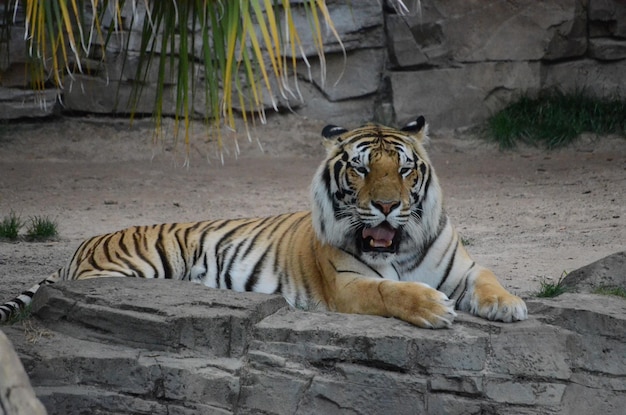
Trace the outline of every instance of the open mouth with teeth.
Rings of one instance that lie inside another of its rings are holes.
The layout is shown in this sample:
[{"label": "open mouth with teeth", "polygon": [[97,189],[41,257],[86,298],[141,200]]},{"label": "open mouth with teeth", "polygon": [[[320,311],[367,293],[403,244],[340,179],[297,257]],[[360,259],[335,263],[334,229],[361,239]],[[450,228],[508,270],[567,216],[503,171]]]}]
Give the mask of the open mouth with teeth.
[{"label": "open mouth with teeth", "polygon": [[400,232],[392,227],[386,222],[383,223],[375,227],[367,228],[363,228],[358,238],[358,245],[362,252],[396,252],[397,250],[399,240]]}]

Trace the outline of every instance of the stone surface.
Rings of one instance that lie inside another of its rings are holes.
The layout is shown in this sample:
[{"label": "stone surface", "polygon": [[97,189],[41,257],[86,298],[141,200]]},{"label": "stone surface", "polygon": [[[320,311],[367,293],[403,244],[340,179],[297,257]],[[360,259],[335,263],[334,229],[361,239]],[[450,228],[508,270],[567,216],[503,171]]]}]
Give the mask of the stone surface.
[{"label": "stone surface", "polygon": [[[284,50],[288,60],[294,52],[297,59],[297,74],[289,74],[288,87],[281,89],[270,72],[271,94],[264,92],[260,102],[265,110],[288,110],[336,124],[356,125],[366,121],[401,123],[422,113],[442,128],[460,128],[483,123],[489,116],[522,95],[556,87],[566,91],[584,89],[598,96],[626,96],[622,75],[626,59],[626,3],[618,0],[553,0],[538,2],[532,0],[471,2],[460,0],[434,0],[406,3],[412,10],[407,14],[399,14],[391,1],[369,0],[359,2],[358,7],[341,0],[325,2],[335,30],[322,24],[321,31],[326,59],[320,63],[310,31],[310,22],[301,1],[292,1],[293,23],[299,30],[301,48]],[[142,95],[136,107],[138,114],[152,114],[154,110],[155,88],[158,77],[158,57],[144,75],[136,75],[145,5],[139,4],[135,26],[130,27],[130,18],[121,21],[124,36],[113,35],[105,50],[96,38],[89,58],[82,61],[84,72],[65,79],[61,98],[66,111],[105,114],[126,114],[130,112],[131,82],[139,78],[143,85]],[[33,107],[22,89],[28,82],[25,69],[24,14],[20,8],[9,45],[0,44],[0,88],[0,113],[0,120],[50,114]],[[204,78],[202,68],[198,68],[198,82],[192,110],[193,116],[201,119],[208,116],[201,84]],[[175,116],[176,83],[171,78],[165,83],[164,116]],[[194,54],[199,59],[202,42],[197,31]],[[166,55],[166,75],[176,62]],[[112,23],[109,12],[103,19],[104,28]],[[126,4],[122,13],[129,17],[133,8]],[[161,41],[157,36],[153,50],[160,51]],[[11,98],[10,90],[18,90],[19,99]],[[243,111],[236,99],[233,105],[236,112]],[[168,54],[177,55],[179,51],[168,46]],[[293,81],[296,76],[304,80],[299,86]],[[244,100],[246,110],[250,110],[250,100]],[[129,53],[125,58],[121,53],[126,47]]]},{"label": "stone surface", "polygon": [[[385,43],[385,37],[383,27],[383,15],[381,11],[381,2],[377,0],[360,0],[357,7],[353,4],[340,0],[331,0],[325,2],[335,30],[341,41],[340,43],[331,29],[324,25],[321,29],[325,53],[342,52],[342,47],[346,50],[383,47]],[[292,7],[295,28],[302,29],[299,33],[303,53],[307,56],[317,56],[314,40],[309,30],[310,20],[306,15],[303,7]],[[286,51],[287,56],[291,56],[291,51]],[[295,56],[300,57],[301,53],[297,51]]]},{"label": "stone surface", "polygon": [[[418,329],[397,319],[333,313],[311,312],[290,309],[280,296],[213,290],[186,282],[122,278],[58,283],[41,289],[33,303],[34,319],[4,329],[19,353],[37,393],[51,414],[88,413],[183,414],[201,413],[278,414],[308,414],[350,412],[367,414],[390,413],[399,414],[430,413],[586,414],[599,408],[606,414],[621,414],[626,400],[626,301],[620,297],[570,293],[553,299],[528,299],[530,319],[516,324],[494,323],[461,313],[451,329],[434,331]],[[623,273],[624,263],[612,261],[610,266]]]},{"label": "stone surface", "polygon": [[[386,55],[384,49],[367,49],[350,52],[346,56],[339,54],[326,54],[326,68],[327,78],[323,84],[318,76],[313,76],[313,81],[324,94],[328,100],[332,102],[374,95],[379,88]],[[319,60],[311,61],[311,72],[318,75],[321,71]]]},{"label": "stone surface", "polygon": [[58,102],[59,92],[55,90],[34,91],[21,89],[7,88],[0,87],[0,118],[9,120],[13,119],[45,117],[50,116],[58,112]]},{"label": "stone surface", "polygon": [[[43,290],[32,303],[33,311],[42,317],[50,329],[81,339],[106,342],[110,339],[111,333],[115,333],[115,342],[141,348],[170,351],[193,349],[219,357],[240,356],[247,347],[250,328],[260,317],[271,313],[286,305],[282,297],[257,294],[243,294],[233,293],[225,297],[223,291],[208,291],[194,301],[185,303],[183,312],[181,299],[193,289],[204,288],[183,283],[158,280],[152,281],[139,279],[128,284],[124,279],[98,279],[94,281],[81,281],[70,283],[61,283],[52,290]],[[150,295],[136,295],[146,289],[146,284],[151,284]],[[121,320],[125,321],[124,327],[119,325]],[[213,336],[204,336],[209,330]],[[103,311],[112,307],[109,312]],[[89,327],[88,331],[81,327]]]},{"label": "stone surface", "polygon": [[460,67],[425,71],[411,71],[395,72],[391,74],[391,83],[393,91],[393,103],[397,119],[402,122],[412,118],[417,114],[423,114],[429,122],[442,128],[453,128],[477,123],[503,107],[522,91],[536,92],[540,87],[540,67],[538,63],[520,62],[491,62],[464,65]]},{"label": "stone surface", "polygon": [[589,56],[599,60],[606,60],[610,61],[624,59],[626,58],[626,40],[617,40],[609,38],[595,38],[589,40]]},{"label": "stone surface", "polygon": [[330,102],[318,87],[310,83],[303,81],[299,81],[299,90],[303,99],[297,108],[296,113],[311,119],[315,119],[324,120],[325,123],[348,126],[355,125],[360,125],[369,121],[369,114],[371,114],[374,106],[371,97],[344,100],[337,102]]},{"label": "stone surface", "polygon": [[[63,106],[65,110],[101,114],[129,114],[132,110],[131,99],[133,95],[133,86],[127,82],[110,81],[105,79],[78,74],[69,81],[63,95]],[[136,113],[142,113],[149,114],[153,113],[156,94],[155,88],[143,87],[142,92],[142,98],[135,108]],[[174,114],[175,105],[173,101],[176,91],[171,85],[166,85],[163,99],[164,113]]]},{"label": "stone surface", "polygon": [[390,15],[386,15],[386,20],[388,47],[391,62],[395,68],[412,68],[426,64],[429,60],[426,53],[427,45],[419,45],[416,38],[413,34],[410,27],[406,23],[406,16]]},{"label": "stone surface", "polygon": [[[8,29],[0,26],[0,28],[4,31],[3,35],[8,35],[5,41],[0,42],[0,85],[6,86],[3,72],[12,64],[19,63],[25,63],[29,61],[26,45],[24,41],[25,32],[23,15],[20,20],[19,16],[15,16],[15,25]],[[0,5],[0,13],[4,13],[4,3]],[[25,84],[21,84],[20,86],[25,86]]]},{"label": "stone surface", "polygon": [[617,287],[626,290],[626,271],[626,251],[622,251],[601,259],[584,267],[578,269],[571,272],[564,277],[562,283],[570,291],[591,293],[600,288],[613,288]]},{"label": "stone surface", "polygon": [[606,62],[602,65],[598,65],[596,60],[589,59],[550,64],[545,64],[542,68],[542,88],[558,88],[563,91],[578,91],[583,90],[594,95],[613,98],[617,96],[624,96],[626,90],[626,86],[624,82],[624,73],[626,73],[626,60],[612,61]]},{"label": "stone surface", "polygon": [[[581,2],[573,0],[555,0],[547,2],[537,2],[530,0],[514,2],[500,2],[496,1],[476,3],[459,0],[451,1],[434,1],[422,2],[422,14],[410,17],[395,19],[394,27],[398,27],[402,22],[409,26],[418,45],[430,50],[439,49],[432,57],[441,58],[446,57],[457,62],[508,61],[516,61],[548,59],[557,59],[583,55],[586,49],[586,35],[585,14]],[[409,38],[405,42],[412,43]]]},{"label": "stone surface", "polygon": [[4,333],[0,330],[0,415],[45,415],[47,412],[39,400],[35,395],[23,366],[14,350],[11,342]]},{"label": "stone surface", "polygon": [[626,38],[626,3],[619,0],[590,0],[589,4],[590,36],[598,35],[603,36],[614,36],[620,38]]}]

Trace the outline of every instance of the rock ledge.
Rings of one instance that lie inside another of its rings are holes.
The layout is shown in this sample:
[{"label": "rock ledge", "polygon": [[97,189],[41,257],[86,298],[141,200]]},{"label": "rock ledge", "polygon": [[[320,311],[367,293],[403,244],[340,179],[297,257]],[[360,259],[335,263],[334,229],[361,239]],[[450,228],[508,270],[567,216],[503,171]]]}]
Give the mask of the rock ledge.
[{"label": "rock ledge", "polygon": [[35,318],[23,325],[2,327],[17,349],[37,394],[50,414],[93,413],[121,414],[264,413],[268,414],[329,413],[352,410],[357,413],[444,413],[448,414],[487,413],[529,414],[534,413],[619,414],[626,405],[626,301],[618,297],[568,293],[553,300],[529,300],[531,319],[515,324],[492,323],[462,313],[450,330],[426,331],[394,319],[331,313],[313,313],[289,309],[280,296],[213,290],[185,282],[144,280],[127,278],[59,283],[42,289],[34,301]]}]

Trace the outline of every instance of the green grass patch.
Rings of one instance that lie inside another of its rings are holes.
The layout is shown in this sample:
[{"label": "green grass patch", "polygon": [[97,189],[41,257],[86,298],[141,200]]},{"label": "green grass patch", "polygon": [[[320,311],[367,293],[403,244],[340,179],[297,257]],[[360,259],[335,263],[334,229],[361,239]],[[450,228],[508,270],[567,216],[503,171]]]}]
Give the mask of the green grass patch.
[{"label": "green grass patch", "polygon": [[621,297],[626,299],[626,289],[619,287],[605,286],[604,286],[596,288],[593,292],[594,294],[607,295],[609,295]]},{"label": "green grass patch", "polygon": [[45,240],[53,238],[58,236],[58,231],[56,222],[50,219],[46,216],[34,216],[29,219],[29,223],[27,229],[27,238],[31,240]]},{"label": "green grass patch", "polygon": [[58,236],[58,231],[56,222],[52,220],[46,216],[34,216],[29,219],[29,223],[27,229],[27,237],[32,240],[43,240],[53,238]]},{"label": "green grass patch", "polygon": [[[13,241],[21,240],[38,241],[53,239],[58,236],[58,232],[57,223],[46,216],[33,216],[26,222],[21,219],[21,216],[12,211],[0,221],[0,239],[7,239]],[[20,229],[25,226],[27,227],[25,236],[20,236]]]},{"label": "green grass patch", "polygon": [[474,240],[473,238],[461,236],[461,243],[465,246],[469,246],[473,245],[475,241]]},{"label": "green grass patch", "polygon": [[32,304],[29,304],[18,312],[14,314],[12,314],[8,320],[1,324],[9,325],[12,325],[17,323],[22,322],[30,318],[32,314]]},{"label": "green grass patch", "polygon": [[12,240],[16,240],[18,238],[20,230],[24,224],[19,215],[12,211],[0,221],[0,238],[4,238]]},{"label": "green grass patch", "polygon": [[563,285],[563,280],[567,274],[566,272],[563,272],[561,276],[556,283],[553,282],[549,282],[545,279],[540,282],[540,290],[536,294],[537,297],[544,298],[552,298],[562,294],[568,289]]},{"label": "green grass patch", "polygon": [[485,133],[488,139],[496,141],[502,149],[515,147],[520,142],[543,146],[549,149],[565,146],[573,141],[584,132],[589,132],[601,135],[612,134],[620,134],[626,136],[626,100],[617,98],[613,99],[593,97],[583,91],[578,91],[571,93],[564,93],[556,91],[540,93],[536,99],[524,95],[517,101],[488,119]]}]

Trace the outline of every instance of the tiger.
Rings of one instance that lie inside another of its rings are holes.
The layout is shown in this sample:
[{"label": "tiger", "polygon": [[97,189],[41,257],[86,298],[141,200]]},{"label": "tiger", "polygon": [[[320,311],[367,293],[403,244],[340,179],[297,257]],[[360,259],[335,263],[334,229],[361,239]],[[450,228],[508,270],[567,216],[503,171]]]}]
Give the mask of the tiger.
[{"label": "tiger", "polygon": [[327,155],[315,173],[310,187],[311,210],[261,218],[227,219],[133,227],[90,238],[81,243],[66,266],[0,307],[0,320],[5,321],[13,314],[26,307],[40,287],[61,280],[82,280],[105,277],[160,278],[186,280],[214,288],[282,295],[290,306],[300,309],[394,317],[422,328],[446,328],[452,324],[459,310],[490,320],[510,322],[527,319],[527,307],[521,298],[508,292],[498,281],[494,273],[471,259],[443,207],[441,187],[425,148],[429,131],[424,117],[420,116],[400,129],[369,123],[352,130],[329,124],[321,131]]}]

